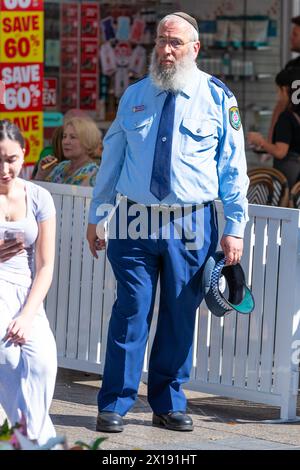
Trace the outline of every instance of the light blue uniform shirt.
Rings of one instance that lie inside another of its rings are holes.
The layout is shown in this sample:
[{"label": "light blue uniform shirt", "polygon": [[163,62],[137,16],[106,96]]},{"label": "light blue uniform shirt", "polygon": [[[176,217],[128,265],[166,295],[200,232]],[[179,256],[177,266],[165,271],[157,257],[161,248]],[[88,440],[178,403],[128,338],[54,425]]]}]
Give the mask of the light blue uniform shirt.
[{"label": "light blue uniform shirt", "polygon": [[248,184],[244,146],[244,139],[242,127],[237,131],[229,122],[230,108],[237,106],[236,99],[228,89],[213,82],[210,75],[197,70],[184,90],[176,95],[175,115],[173,132],[171,166],[171,191],[166,198],[160,201],[150,192],[150,184],[156,140],[162,108],[167,94],[155,86],[149,76],[128,87],[120,102],[116,118],[105,136],[102,162],[97,176],[90,208],[89,223],[97,224],[102,217],[96,215],[97,207],[102,204],[114,204],[117,192],[125,195],[131,200],[145,205],[156,204],[192,204],[209,202],[218,198],[222,200],[226,222],[224,234],[242,237],[247,219],[247,201],[246,196]]}]

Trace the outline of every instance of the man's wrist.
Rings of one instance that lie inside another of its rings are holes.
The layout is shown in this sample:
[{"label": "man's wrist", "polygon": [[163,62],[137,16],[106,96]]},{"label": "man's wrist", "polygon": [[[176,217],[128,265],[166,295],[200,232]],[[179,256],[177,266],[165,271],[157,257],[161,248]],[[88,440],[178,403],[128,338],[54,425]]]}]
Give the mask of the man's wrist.
[{"label": "man's wrist", "polygon": [[227,220],[223,234],[223,236],[232,236],[234,237],[243,239],[244,237],[244,232],[246,223],[234,222],[230,220]]}]

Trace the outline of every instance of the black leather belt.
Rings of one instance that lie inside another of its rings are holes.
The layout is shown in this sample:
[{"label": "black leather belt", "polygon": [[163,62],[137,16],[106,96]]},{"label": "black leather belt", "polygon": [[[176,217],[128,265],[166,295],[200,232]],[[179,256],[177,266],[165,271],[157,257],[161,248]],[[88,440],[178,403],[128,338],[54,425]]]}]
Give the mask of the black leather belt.
[{"label": "black leather belt", "polygon": [[127,202],[128,206],[137,205],[141,205],[145,207],[161,209],[172,209],[181,208],[178,206],[185,207],[183,206],[188,206],[195,207],[201,205],[205,207],[206,207],[212,204],[212,201],[208,202],[200,204],[200,203],[191,204],[179,205],[175,203],[170,205],[166,204],[154,204],[148,205],[141,203],[136,202],[131,200],[132,199],[127,198]]},{"label": "black leather belt", "polygon": [[127,198],[127,203],[129,206],[136,205],[141,205],[145,207],[154,208],[170,209],[175,206],[172,205],[162,204],[152,204],[148,205],[143,203],[139,203],[131,200]]}]

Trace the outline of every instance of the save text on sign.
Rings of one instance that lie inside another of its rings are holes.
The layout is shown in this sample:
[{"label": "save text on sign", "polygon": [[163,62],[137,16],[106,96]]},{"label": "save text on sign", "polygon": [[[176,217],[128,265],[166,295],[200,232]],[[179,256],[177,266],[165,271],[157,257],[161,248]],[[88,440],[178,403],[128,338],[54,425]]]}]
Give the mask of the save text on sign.
[{"label": "save text on sign", "polygon": [[30,64],[22,66],[22,65],[13,67],[9,66],[2,68],[2,79],[5,82],[6,86],[17,83],[22,83],[39,82],[41,79],[40,68],[38,64]]},{"label": "save text on sign", "polygon": [[7,33],[16,32],[39,31],[40,27],[40,17],[37,15],[29,15],[31,16],[23,17],[12,17],[14,18],[7,17],[3,19],[3,32]]}]

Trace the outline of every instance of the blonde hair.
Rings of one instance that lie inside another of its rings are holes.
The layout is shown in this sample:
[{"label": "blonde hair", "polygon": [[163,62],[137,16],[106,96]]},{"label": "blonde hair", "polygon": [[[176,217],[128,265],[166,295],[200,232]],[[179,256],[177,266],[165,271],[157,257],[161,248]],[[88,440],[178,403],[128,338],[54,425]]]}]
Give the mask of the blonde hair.
[{"label": "blonde hair", "polygon": [[101,148],[102,140],[102,133],[98,128],[93,120],[89,118],[88,119],[81,117],[75,117],[67,120],[64,125],[64,130],[67,126],[72,125],[79,140],[81,145],[85,150],[87,154],[90,159],[95,159],[99,158],[99,148]]}]

